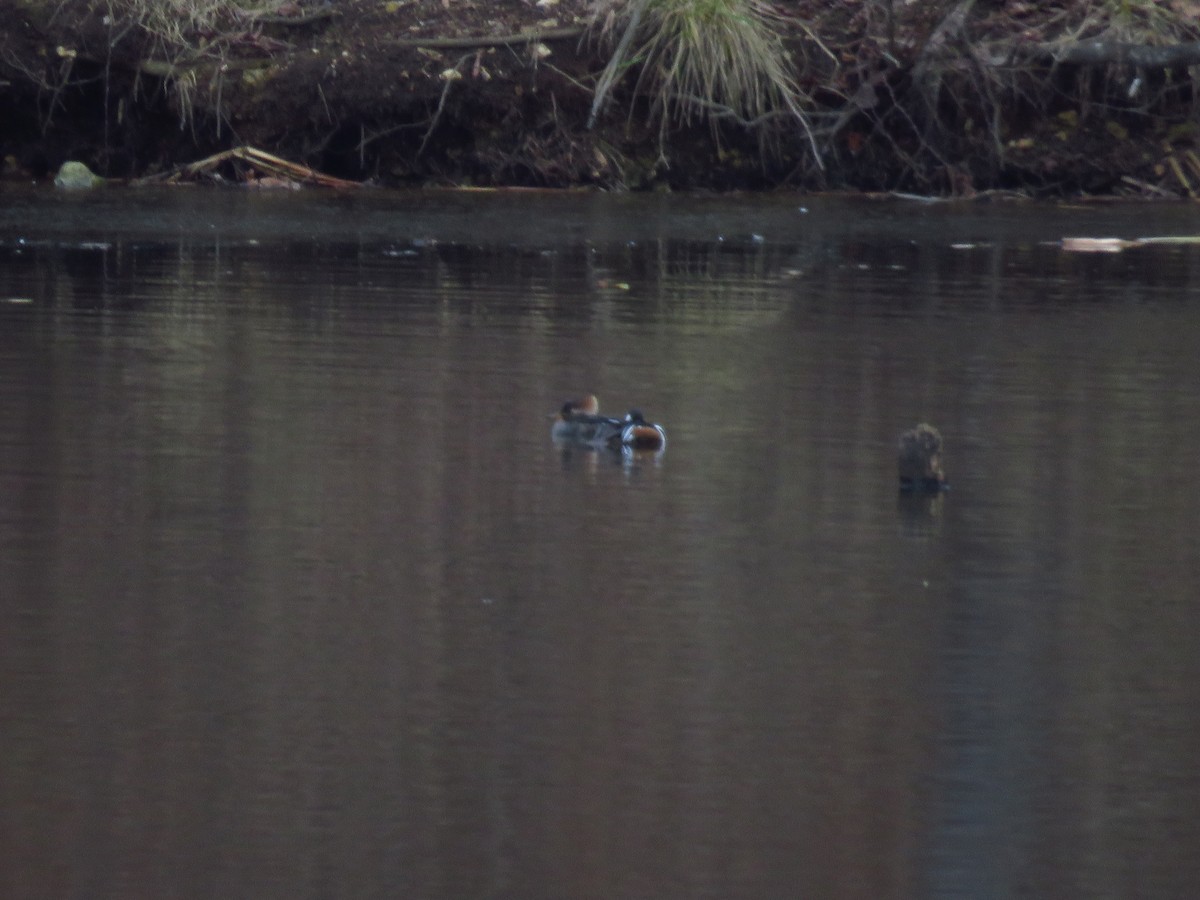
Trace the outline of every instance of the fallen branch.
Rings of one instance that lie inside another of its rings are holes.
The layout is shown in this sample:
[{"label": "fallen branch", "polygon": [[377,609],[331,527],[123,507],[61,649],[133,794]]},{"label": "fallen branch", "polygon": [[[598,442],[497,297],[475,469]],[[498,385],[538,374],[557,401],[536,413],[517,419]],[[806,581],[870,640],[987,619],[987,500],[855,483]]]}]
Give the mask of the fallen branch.
[{"label": "fallen branch", "polygon": [[209,76],[219,70],[226,73],[243,71],[271,66],[275,61],[270,58],[257,57],[225,60],[205,59],[192,60],[185,63],[175,63],[167,61],[148,59],[138,63],[137,70],[143,74],[164,79],[173,78],[194,72]]},{"label": "fallen branch", "polygon": [[1171,191],[1161,187],[1132,177],[1128,175],[1121,175],[1121,181],[1145,193],[1168,199],[1177,199],[1178,195]]},{"label": "fallen branch", "polygon": [[433,37],[425,38],[407,38],[390,41],[390,46],[421,47],[436,49],[449,49],[506,46],[520,44],[535,43],[539,41],[582,37],[586,30],[582,27],[563,27],[558,28],[496,36],[469,36],[442,38]]},{"label": "fallen branch", "polygon": [[266,14],[251,15],[247,18],[251,23],[261,25],[286,26],[299,26],[311,24],[315,22],[333,18],[337,13],[331,6],[307,13],[294,16],[286,16]]},{"label": "fallen branch", "polygon": [[363,186],[360,182],[351,181],[324,174],[301,164],[294,163],[252,147],[243,146],[224,151],[196,162],[185,165],[163,174],[140,179],[133,183],[177,183],[205,175],[215,174],[216,167],[228,161],[242,161],[259,173],[288,181],[297,185],[306,184],[337,188],[355,188]]},{"label": "fallen branch", "polygon": [[1200,42],[1196,42],[1162,46],[1113,41],[1095,40],[1081,42],[1064,46],[1049,44],[1020,46],[1016,48],[1019,55],[1051,61],[1061,64],[1092,65],[1126,65],[1149,69],[1163,69],[1200,65]]}]

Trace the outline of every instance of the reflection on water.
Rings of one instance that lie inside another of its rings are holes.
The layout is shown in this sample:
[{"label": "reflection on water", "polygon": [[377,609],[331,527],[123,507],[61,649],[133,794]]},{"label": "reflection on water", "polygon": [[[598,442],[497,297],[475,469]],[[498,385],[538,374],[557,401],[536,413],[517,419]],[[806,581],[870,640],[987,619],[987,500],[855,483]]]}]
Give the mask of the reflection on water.
[{"label": "reflection on water", "polygon": [[[1200,443],[1200,364],[1194,351],[1200,259],[1189,247],[1148,247],[1114,257],[1072,257],[1041,241],[1066,234],[1194,232],[1188,211],[915,208],[793,199],[379,195],[361,198],[154,194],[66,200],[18,195],[0,215],[0,749],[0,891],[4,896],[759,897],[1189,896],[1197,882],[1197,659],[1194,448]],[[670,447],[657,458],[554,446],[548,415],[586,389],[614,416],[635,405],[668,428]],[[896,494],[895,435],[924,419],[944,432],[950,492],[931,498]]]}]

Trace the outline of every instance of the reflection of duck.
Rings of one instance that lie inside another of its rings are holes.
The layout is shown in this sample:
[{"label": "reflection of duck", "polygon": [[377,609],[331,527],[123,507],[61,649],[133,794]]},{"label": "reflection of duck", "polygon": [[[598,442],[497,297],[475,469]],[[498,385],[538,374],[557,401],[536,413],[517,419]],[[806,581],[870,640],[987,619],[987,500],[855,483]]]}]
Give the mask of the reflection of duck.
[{"label": "reflection of duck", "polygon": [[665,430],[659,425],[647,421],[639,410],[633,409],[622,419],[598,415],[599,405],[595,395],[588,395],[581,400],[565,402],[554,419],[551,432],[553,440],[614,449],[627,448],[638,450],[663,450],[666,444]]}]

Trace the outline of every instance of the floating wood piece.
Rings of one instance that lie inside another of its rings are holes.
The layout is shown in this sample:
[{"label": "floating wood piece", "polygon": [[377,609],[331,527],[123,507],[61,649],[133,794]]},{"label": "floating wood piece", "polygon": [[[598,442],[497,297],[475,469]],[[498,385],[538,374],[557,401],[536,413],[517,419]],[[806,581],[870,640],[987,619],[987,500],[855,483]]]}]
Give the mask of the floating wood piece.
[{"label": "floating wood piece", "polygon": [[1072,237],[1061,239],[1061,245],[1062,249],[1069,252],[1092,253],[1118,253],[1131,246],[1136,246],[1138,242],[1113,237],[1103,238]]},{"label": "floating wood piece", "polygon": [[1102,238],[1070,237],[1061,239],[1060,245],[1063,250],[1068,252],[1117,253],[1129,248],[1148,245],[1193,245],[1200,244],[1200,236],[1163,236],[1131,239],[1111,237]]}]

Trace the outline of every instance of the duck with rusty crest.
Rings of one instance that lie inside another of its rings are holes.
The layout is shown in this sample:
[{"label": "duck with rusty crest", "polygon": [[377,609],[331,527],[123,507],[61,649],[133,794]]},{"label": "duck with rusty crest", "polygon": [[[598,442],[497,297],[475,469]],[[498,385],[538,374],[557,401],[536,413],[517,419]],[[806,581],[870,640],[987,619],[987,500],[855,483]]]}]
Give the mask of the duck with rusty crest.
[{"label": "duck with rusty crest", "polygon": [[580,399],[565,402],[555,416],[551,431],[552,438],[557,442],[578,444],[600,448],[662,451],[666,445],[666,430],[660,425],[647,421],[640,410],[632,409],[622,419],[599,415],[599,403],[595,396],[590,394]]},{"label": "duck with rusty crest", "polygon": [[948,488],[942,462],[943,440],[939,430],[927,423],[920,423],[916,427],[906,431],[901,435],[898,444],[898,470],[900,491],[905,492],[935,494]]}]

